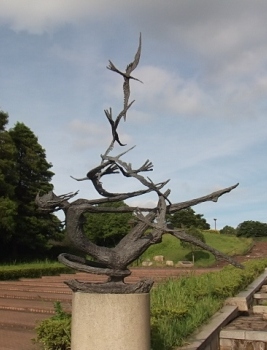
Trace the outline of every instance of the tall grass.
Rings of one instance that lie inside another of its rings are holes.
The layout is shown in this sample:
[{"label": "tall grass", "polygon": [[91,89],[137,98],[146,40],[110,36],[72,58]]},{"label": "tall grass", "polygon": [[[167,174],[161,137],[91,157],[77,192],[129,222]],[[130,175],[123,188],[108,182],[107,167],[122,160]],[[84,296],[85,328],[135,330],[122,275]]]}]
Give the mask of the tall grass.
[{"label": "tall grass", "polygon": [[169,350],[176,346],[181,346],[189,335],[204,323],[208,321],[211,316],[221,308],[226,298],[235,295],[240,291],[246,288],[264,269],[267,264],[267,259],[247,262],[243,271],[232,266],[228,266],[219,272],[200,275],[193,275],[176,279],[171,279],[165,283],[159,285],[151,291],[151,313],[152,335],[152,350]]},{"label": "tall grass", "polygon": [[206,243],[214,248],[218,249],[224,253],[231,255],[243,255],[247,253],[252,247],[253,245],[253,239],[251,238],[237,237],[233,235],[224,235],[213,233],[209,233],[209,231],[203,231]]}]

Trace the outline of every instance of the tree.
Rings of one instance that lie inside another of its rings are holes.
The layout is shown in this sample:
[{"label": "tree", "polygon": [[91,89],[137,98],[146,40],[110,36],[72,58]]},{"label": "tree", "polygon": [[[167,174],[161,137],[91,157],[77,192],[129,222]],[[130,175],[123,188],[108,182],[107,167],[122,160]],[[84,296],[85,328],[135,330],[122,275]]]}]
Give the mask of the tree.
[{"label": "tree", "polygon": [[15,229],[15,219],[17,215],[17,203],[13,200],[15,192],[15,182],[17,178],[15,166],[15,160],[16,148],[12,139],[10,135],[6,129],[8,122],[8,114],[0,110],[0,248],[1,256],[6,249],[6,245],[9,241]]},{"label": "tree", "polygon": [[2,253],[3,248],[6,249],[5,244],[7,244],[10,240],[15,230],[15,218],[17,214],[17,208],[16,203],[8,198],[4,197],[0,197],[0,247],[1,245],[0,251],[1,255]]},{"label": "tree", "polygon": [[236,230],[237,233],[236,234],[237,236],[250,237],[258,237],[267,236],[267,225],[266,223],[262,223],[258,221],[245,221],[238,225],[238,226]]},{"label": "tree", "polygon": [[22,123],[17,123],[14,128],[7,131],[4,129],[8,121],[8,115],[2,112],[0,115],[0,136],[1,146],[0,150],[1,154],[0,167],[0,196],[1,240],[5,243],[4,248],[6,255],[11,255],[10,259],[16,259],[31,253],[43,251],[48,247],[49,239],[61,237],[61,224],[55,215],[50,216],[44,213],[37,212],[35,202],[35,198],[38,191],[45,192],[50,190],[54,187],[50,183],[53,173],[49,169],[53,166],[46,161],[46,155],[44,150],[40,145],[37,138],[31,130]]},{"label": "tree", "polygon": [[168,221],[173,227],[178,228],[183,228],[181,227],[189,228],[193,226],[194,227],[201,229],[210,229],[210,226],[206,221],[202,214],[196,214],[194,210],[190,207],[185,209],[178,211],[173,214],[168,216]]},{"label": "tree", "polygon": [[6,125],[8,124],[8,116],[9,115],[0,110],[0,197],[6,197],[14,195],[14,190],[15,188],[13,184],[16,180],[15,161],[16,148],[12,139],[9,133],[6,129]]},{"label": "tree", "polygon": [[[195,227],[191,227],[188,229],[186,229],[186,233],[189,235],[194,237],[200,241],[204,243],[205,243],[205,238],[203,234],[200,230]],[[195,251],[200,250],[200,248],[195,245],[191,242],[181,241],[181,246],[184,248],[190,249],[192,256],[192,261],[194,264],[195,260]]]},{"label": "tree", "polygon": [[224,228],[220,230],[220,234],[222,234],[235,235],[236,233],[236,229],[230,226],[227,225],[223,227]]},{"label": "tree", "polygon": [[[97,214],[87,213],[83,216],[85,216],[84,230],[86,235],[90,240],[98,245],[111,247],[116,245],[128,232],[130,228],[131,224],[131,218],[133,221],[133,217],[131,213],[122,213],[118,215],[115,213],[99,213]],[[111,208],[109,207],[117,208],[127,206],[123,201],[119,201],[112,203],[104,203],[95,205],[96,208]]]}]

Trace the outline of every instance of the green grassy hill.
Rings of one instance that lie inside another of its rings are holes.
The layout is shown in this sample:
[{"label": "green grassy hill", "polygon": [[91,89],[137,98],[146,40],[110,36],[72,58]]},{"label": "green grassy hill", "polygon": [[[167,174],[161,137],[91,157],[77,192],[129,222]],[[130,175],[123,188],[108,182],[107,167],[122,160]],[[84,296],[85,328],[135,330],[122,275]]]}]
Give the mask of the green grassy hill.
[{"label": "green grassy hill", "polygon": [[[187,260],[192,260],[192,256],[189,249],[182,248],[180,244],[180,240],[168,234],[165,234],[161,243],[150,247],[141,257],[141,262],[149,259],[153,262],[153,257],[157,255],[163,255],[166,260],[171,260],[175,262]],[[217,232],[212,231],[203,231],[206,243],[211,246],[231,256],[236,255],[241,255],[245,254],[251,247],[254,241],[250,238],[240,238],[235,236],[229,235],[221,235]],[[200,250],[195,251],[195,266],[200,267],[204,267],[213,265],[215,263],[215,259],[213,255],[206,251]]]}]

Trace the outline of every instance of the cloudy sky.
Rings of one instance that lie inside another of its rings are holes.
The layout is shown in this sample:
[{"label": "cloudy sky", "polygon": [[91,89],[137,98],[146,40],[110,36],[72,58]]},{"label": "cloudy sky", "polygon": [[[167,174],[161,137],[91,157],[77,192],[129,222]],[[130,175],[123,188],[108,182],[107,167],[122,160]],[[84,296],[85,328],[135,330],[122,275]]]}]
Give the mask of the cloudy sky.
[{"label": "cloudy sky", "polygon": [[[121,71],[131,62],[138,47],[139,32],[143,33],[141,62],[133,74],[145,83],[131,81],[131,99],[136,100],[128,113],[127,120],[119,125],[120,139],[128,147],[137,146],[123,158],[137,169],[148,158],[154,163],[154,171],[148,174],[156,183],[170,178],[171,202],[179,202],[202,196],[219,189],[240,183],[234,191],[221,197],[217,203],[205,203],[193,208],[198,213],[202,213],[213,228],[215,217],[219,229],[227,225],[235,226],[246,220],[267,221],[267,115],[267,2],[263,0],[164,0],[129,1],[125,0],[0,0],[0,108],[9,114],[9,128],[13,127],[17,121],[25,123],[35,134],[46,151],[48,161],[52,163],[55,174],[53,181],[55,193],[60,194],[80,190],[79,197],[94,198],[98,196],[89,181],[77,182],[69,176],[84,177],[89,170],[99,164],[100,158],[110,143],[111,133],[103,110],[112,107],[114,114],[119,113],[122,106],[122,77],[106,69],[109,58]],[[113,175],[103,181],[108,190],[125,191],[141,189],[140,183]],[[149,195],[127,202],[131,204],[153,205],[157,199],[155,195]],[[114,155],[122,152],[122,148],[114,148]]]}]

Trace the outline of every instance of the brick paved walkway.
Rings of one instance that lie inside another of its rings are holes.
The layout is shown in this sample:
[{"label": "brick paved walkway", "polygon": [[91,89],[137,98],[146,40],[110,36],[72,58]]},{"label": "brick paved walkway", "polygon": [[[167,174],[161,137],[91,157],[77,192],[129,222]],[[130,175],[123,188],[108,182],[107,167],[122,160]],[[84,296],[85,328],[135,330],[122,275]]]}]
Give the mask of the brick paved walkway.
[{"label": "brick paved walkway", "polygon": [[[54,312],[54,302],[60,301],[65,310],[71,310],[71,290],[63,283],[66,280],[75,278],[84,281],[104,281],[106,277],[79,273],[72,275],[51,276],[38,279],[22,279],[18,281],[0,281],[0,350],[40,350],[40,346],[33,343],[32,340],[36,335],[34,329],[37,322],[50,317]],[[145,277],[153,278],[157,284],[157,282],[169,277],[177,277],[188,273],[192,273],[192,269],[158,268],[140,268],[136,269],[132,269],[132,275],[125,279],[130,283],[134,283]],[[198,273],[208,272],[204,269],[197,269],[193,272]],[[207,271],[214,271],[219,269],[210,269]]]}]

